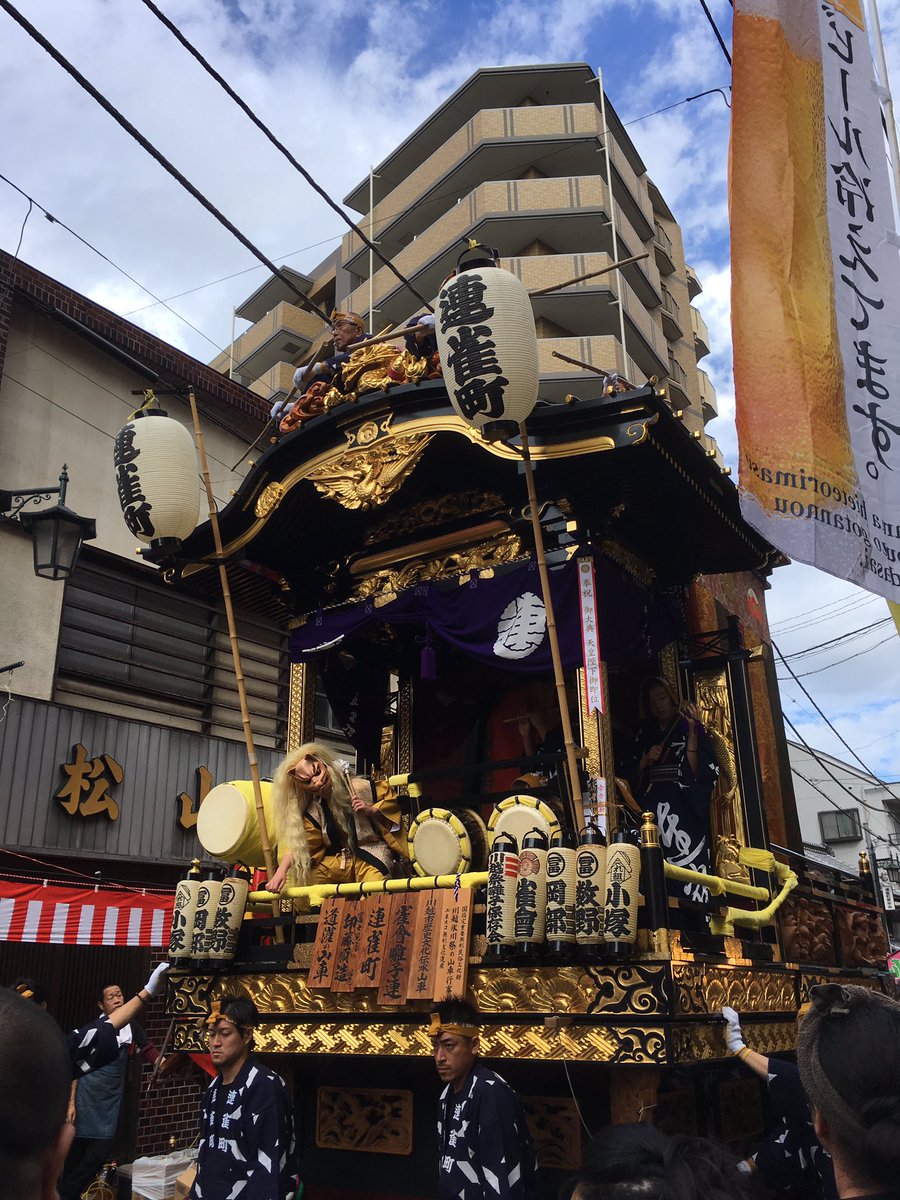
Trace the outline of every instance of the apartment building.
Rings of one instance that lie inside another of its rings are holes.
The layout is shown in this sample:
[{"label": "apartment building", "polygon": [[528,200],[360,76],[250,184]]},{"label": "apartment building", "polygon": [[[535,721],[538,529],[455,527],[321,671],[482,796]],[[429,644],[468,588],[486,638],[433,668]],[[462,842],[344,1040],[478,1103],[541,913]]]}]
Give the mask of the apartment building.
[{"label": "apartment building", "polygon": [[[692,303],[702,289],[695,272],[686,264],[679,225],[587,63],[479,69],[344,198],[359,224],[422,296],[434,297],[469,237],[499,248],[502,266],[519,276],[532,294],[562,283],[567,286],[532,296],[539,342],[542,398],[558,401],[591,385],[597,377],[588,369],[617,370],[636,385],[653,376],[665,382],[670,402],[710,453],[721,457],[704,426],[717,415],[716,392],[699,362],[710,350],[706,323]],[[273,277],[235,311],[252,326],[212,363],[267,399],[286,392],[295,365],[319,353],[324,342],[321,322],[297,306],[284,282]],[[291,272],[292,282],[323,308],[338,302],[364,315],[374,330],[397,326],[423,310],[415,295],[351,232],[337,251],[307,275]],[[647,255],[619,271],[583,279],[616,261]]]}]

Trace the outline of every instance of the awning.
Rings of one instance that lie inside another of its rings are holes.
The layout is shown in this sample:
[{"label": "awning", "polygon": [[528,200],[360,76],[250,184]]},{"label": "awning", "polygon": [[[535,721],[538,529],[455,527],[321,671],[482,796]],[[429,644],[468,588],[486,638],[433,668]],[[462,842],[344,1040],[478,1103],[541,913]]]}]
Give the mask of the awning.
[{"label": "awning", "polygon": [[136,946],[159,947],[167,945],[173,912],[174,895],[107,889],[96,886],[80,887],[40,882],[17,882],[0,880],[0,941],[77,945]]}]

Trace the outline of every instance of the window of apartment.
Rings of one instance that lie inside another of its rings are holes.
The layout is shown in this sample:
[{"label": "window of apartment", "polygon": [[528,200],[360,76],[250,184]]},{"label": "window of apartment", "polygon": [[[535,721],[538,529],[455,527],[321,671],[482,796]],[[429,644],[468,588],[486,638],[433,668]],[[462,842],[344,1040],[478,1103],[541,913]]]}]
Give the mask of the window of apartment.
[{"label": "window of apartment", "polygon": [[[235,740],[243,738],[239,700],[223,607],[176,591],[159,581],[155,572],[84,554],[66,588],[61,621],[54,700],[82,707],[101,708],[116,714]],[[287,710],[289,675],[286,635],[254,615],[238,612],[236,616],[244,677],[254,736],[263,746],[282,747]]]},{"label": "window of apartment", "polygon": [[823,812],[819,812],[818,817],[823,843],[860,840],[862,837],[859,810],[855,809],[831,809]]}]

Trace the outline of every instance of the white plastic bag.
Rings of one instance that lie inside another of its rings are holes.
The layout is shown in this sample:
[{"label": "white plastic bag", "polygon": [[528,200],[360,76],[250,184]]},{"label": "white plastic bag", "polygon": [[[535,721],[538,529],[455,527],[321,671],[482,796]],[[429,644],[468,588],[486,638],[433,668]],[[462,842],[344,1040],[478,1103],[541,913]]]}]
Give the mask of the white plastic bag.
[{"label": "white plastic bag", "polygon": [[134,1195],[149,1200],[172,1200],[175,1194],[175,1186],[177,1178],[196,1158],[196,1150],[184,1151],[163,1155],[145,1157],[135,1160],[132,1167],[132,1190]]}]

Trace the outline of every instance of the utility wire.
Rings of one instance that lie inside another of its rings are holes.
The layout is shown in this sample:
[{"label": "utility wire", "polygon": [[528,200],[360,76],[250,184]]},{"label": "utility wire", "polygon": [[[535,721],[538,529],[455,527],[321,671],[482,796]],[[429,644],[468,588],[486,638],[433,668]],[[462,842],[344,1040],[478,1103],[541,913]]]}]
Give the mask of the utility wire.
[{"label": "utility wire", "polygon": [[885,638],[866,649],[837,660],[822,667],[809,671],[803,672],[797,679],[807,677],[818,674],[870,653],[881,646],[893,641],[896,635],[892,633]]},{"label": "utility wire", "polygon": [[699,0],[701,6],[709,23],[712,28],[724,55],[729,65],[732,66],[732,59],[725,43],[705,0]]},{"label": "utility wire", "polygon": [[823,719],[838,739],[851,754],[860,767],[869,775],[895,799],[900,800],[900,796],[891,791],[890,787],[873,772],[870,767],[866,764],[838,731],[807,690],[784,657],[779,647],[773,642],[773,647],[795,681],[821,718]]},{"label": "utility wire", "polygon": [[225,228],[275,275],[283,282],[298,299],[301,307],[313,312],[327,325],[331,324],[330,317],[297,288],[289,278],[265,255],[136,128],[104,95],[100,92],[7,0],[0,0],[0,7],[10,16],[148,153]]},{"label": "utility wire", "polygon": [[851,797],[854,803],[861,805],[868,810],[884,816],[884,810],[867,802],[861,798],[856,796],[844,782],[838,778],[823,760],[819,757],[819,753],[808,744],[786,714],[782,713],[783,719],[787,723],[797,739],[807,751],[838,786]]},{"label": "utility wire", "polygon": [[[786,618],[779,622],[775,622],[771,627],[773,632],[777,631],[783,633],[793,632],[794,628],[799,628],[829,620],[844,611],[862,607],[881,599],[880,597],[870,596],[862,600],[854,595],[843,597]],[[817,617],[812,617],[816,613],[824,614]]]},{"label": "utility wire", "polygon": [[34,203],[30,197],[25,197],[29,200],[28,208],[21,227],[16,249],[13,256],[16,260],[18,258],[27,224],[34,206]]},{"label": "utility wire", "polygon": [[366,235],[363,231],[328,194],[277,137],[271,131],[223,77],[194,46],[173,22],[150,0],[141,0],[145,5],[169,30],[174,36],[268,139],[361,240],[364,244],[429,311],[433,313],[433,306],[414,287]]},{"label": "utility wire", "polygon": [[892,617],[888,616],[865,626],[842,634],[823,642],[801,650],[782,655],[783,661],[793,660],[811,655],[867,633],[874,629],[882,627],[892,621]]},{"label": "utility wire", "polygon": [[[60,226],[139,288],[154,299],[155,303],[161,305],[220,352],[225,353],[224,348],[220,346],[187,319],[170,307],[168,303],[142,284],[100,250],[89,242],[63,221],[56,217],[6,176],[0,173],[0,179],[29,201],[29,213],[32,205],[38,208],[49,222]],[[14,257],[18,257],[18,248]]]}]

